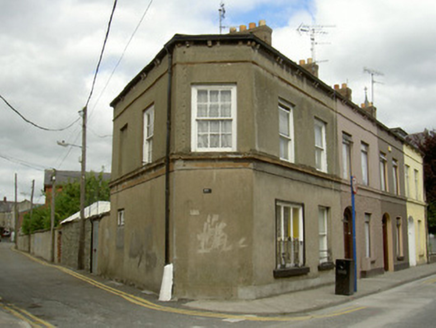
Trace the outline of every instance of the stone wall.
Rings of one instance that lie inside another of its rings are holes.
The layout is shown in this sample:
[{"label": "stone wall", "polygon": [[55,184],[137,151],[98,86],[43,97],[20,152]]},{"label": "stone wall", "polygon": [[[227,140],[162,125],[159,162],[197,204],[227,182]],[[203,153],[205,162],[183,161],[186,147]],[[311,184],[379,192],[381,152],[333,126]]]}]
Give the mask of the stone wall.
[{"label": "stone wall", "polygon": [[[61,250],[61,263],[67,267],[76,268],[78,267],[78,255],[80,232],[80,221],[72,221],[74,222],[69,222],[62,225]],[[85,227],[85,270],[90,271],[91,263],[90,265],[91,231],[91,224],[89,220],[86,220]]]}]

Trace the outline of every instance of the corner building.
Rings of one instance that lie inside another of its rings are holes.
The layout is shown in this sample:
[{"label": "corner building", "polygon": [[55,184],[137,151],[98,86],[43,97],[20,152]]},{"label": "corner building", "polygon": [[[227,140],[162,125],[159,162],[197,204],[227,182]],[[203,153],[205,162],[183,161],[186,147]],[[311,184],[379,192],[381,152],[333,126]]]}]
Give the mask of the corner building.
[{"label": "corner building", "polygon": [[316,65],[298,65],[285,57],[271,46],[271,29],[261,21],[259,26],[250,25],[250,29],[223,35],[175,35],[156,56],[125,88],[111,104],[114,109],[114,127],[111,193],[111,220],[104,228],[106,260],[100,262],[99,273],[159,292],[164,264],[174,264],[173,296],[180,298],[254,299],[334,282],[334,260],[344,257],[342,196],[345,183],[341,180],[340,151],[338,144],[338,103],[348,102],[339,92],[326,85],[314,75]]}]

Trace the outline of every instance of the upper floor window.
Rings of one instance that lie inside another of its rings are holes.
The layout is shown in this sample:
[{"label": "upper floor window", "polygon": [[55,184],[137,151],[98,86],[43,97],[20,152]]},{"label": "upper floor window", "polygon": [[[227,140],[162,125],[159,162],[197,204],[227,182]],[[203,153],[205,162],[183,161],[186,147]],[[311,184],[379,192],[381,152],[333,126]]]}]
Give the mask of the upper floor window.
[{"label": "upper floor window", "polygon": [[380,153],[380,178],[381,190],[383,191],[387,191],[387,162],[386,155],[382,153]]},{"label": "upper floor window", "polygon": [[365,185],[369,185],[369,174],[368,155],[368,150],[369,146],[367,144],[363,143],[361,143],[361,160],[362,180],[362,184]]},{"label": "upper floor window", "polygon": [[406,165],[405,166],[405,189],[406,197],[410,197],[410,166]]},{"label": "upper floor window", "polygon": [[151,107],[143,112],[143,160],[142,158],[143,163],[148,163],[152,162],[153,139],[154,131],[154,107]]},{"label": "upper floor window", "polygon": [[315,118],[314,130],[315,134],[315,159],[316,169],[323,172],[327,172],[327,166],[326,143],[326,123]]},{"label": "upper floor window", "polygon": [[191,145],[192,151],[236,151],[236,85],[197,85],[192,87],[192,138]]},{"label": "upper floor window", "polygon": [[351,136],[345,133],[343,133],[342,138],[342,177],[345,179],[349,180],[351,175],[351,152],[352,140]]},{"label": "upper floor window", "polygon": [[279,126],[280,148],[280,158],[287,161],[294,162],[294,142],[293,137],[294,139],[293,128],[293,116],[292,107],[283,103],[279,103]]},{"label": "upper floor window", "polygon": [[393,183],[393,192],[398,195],[400,194],[399,176],[398,169],[398,161],[394,159],[393,158],[392,165]]},{"label": "upper floor window", "polygon": [[419,174],[418,170],[415,169],[414,172],[414,178],[415,184],[414,182],[415,186],[414,186],[415,188],[415,199],[419,200],[420,199],[419,186]]}]

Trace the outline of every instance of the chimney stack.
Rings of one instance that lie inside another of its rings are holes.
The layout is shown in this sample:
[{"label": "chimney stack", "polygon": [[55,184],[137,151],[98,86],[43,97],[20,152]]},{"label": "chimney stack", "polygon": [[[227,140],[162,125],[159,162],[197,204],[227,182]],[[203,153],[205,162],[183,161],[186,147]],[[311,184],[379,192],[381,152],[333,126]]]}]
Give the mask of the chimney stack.
[{"label": "chimney stack", "polygon": [[318,78],[319,68],[319,66],[315,63],[314,63],[312,58],[308,58],[307,60],[307,64],[306,61],[304,59],[299,61],[299,65],[308,71],[314,76]]},{"label": "chimney stack", "polygon": [[335,84],[334,87],[335,90],[345,98],[350,101],[352,101],[352,90],[349,88],[348,87],[346,83],[342,83],[341,87],[339,87],[339,84]]},{"label": "chimney stack", "polygon": [[252,22],[248,24],[248,30],[246,25],[240,25],[239,28],[239,32],[236,27],[231,27],[230,29],[230,33],[233,34],[249,34],[249,33],[253,34],[269,45],[272,45],[272,29],[266,25],[266,21],[264,20],[260,20],[258,26],[256,26],[256,23]]},{"label": "chimney stack", "polygon": [[377,109],[377,108],[373,106],[373,103],[367,102],[361,104],[361,108],[371,116],[376,119]]}]

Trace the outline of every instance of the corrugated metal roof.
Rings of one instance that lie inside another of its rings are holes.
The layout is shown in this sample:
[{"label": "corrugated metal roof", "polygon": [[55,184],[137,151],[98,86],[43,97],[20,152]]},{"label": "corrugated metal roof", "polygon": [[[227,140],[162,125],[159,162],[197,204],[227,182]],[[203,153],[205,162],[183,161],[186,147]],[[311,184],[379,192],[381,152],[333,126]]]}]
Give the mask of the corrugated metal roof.
[{"label": "corrugated metal roof", "polygon": [[[89,218],[106,213],[110,212],[110,202],[108,201],[99,201],[97,202],[92,204],[84,209],[85,215],[85,219]],[[80,211],[79,211],[62,221],[61,224],[63,224],[74,221],[80,219]]]}]

